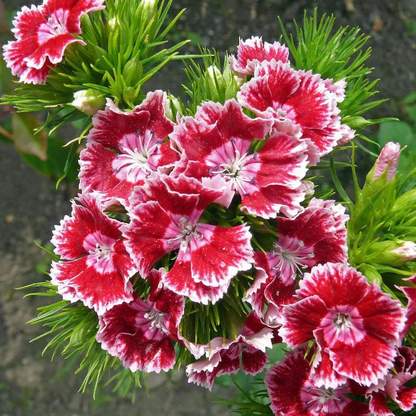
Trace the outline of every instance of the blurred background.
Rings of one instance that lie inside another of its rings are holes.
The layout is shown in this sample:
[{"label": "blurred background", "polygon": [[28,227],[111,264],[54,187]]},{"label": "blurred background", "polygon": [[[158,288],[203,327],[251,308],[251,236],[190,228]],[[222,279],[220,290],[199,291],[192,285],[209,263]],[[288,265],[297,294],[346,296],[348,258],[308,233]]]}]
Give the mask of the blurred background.
[{"label": "blurred background", "polygon": [[[83,379],[82,374],[74,375],[69,362],[58,357],[50,364],[50,354],[40,357],[46,341],[28,342],[42,332],[40,327],[24,324],[36,315],[36,308],[42,304],[42,298],[23,299],[23,294],[14,288],[45,279],[41,272],[48,266],[43,252],[35,246],[34,240],[46,246],[51,238],[51,230],[70,209],[69,198],[77,193],[76,183],[62,182],[59,189],[55,190],[56,178],[60,176],[66,158],[59,141],[75,137],[69,128],[58,130],[55,134],[57,141],[49,141],[49,151],[39,142],[35,148],[28,148],[27,143],[13,143],[13,139],[7,135],[9,115],[4,107],[0,111],[0,386],[0,416],[115,416],[124,415],[151,416],[161,414],[168,416],[216,416],[228,414],[226,410],[212,403],[207,391],[188,384],[183,373],[176,374],[171,381],[163,376],[153,376],[148,378],[148,391],[139,391],[134,404],[130,398],[118,398],[104,389],[94,402],[89,391],[83,395],[76,393]],[[188,9],[170,36],[175,42],[188,38],[193,42],[182,52],[195,53],[197,44],[224,52],[235,53],[239,37],[246,38],[259,34],[267,41],[277,40],[280,34],[276,18],[279,14],[289,30],[293,29],[292,19],[302,20],[304,9],[311,10],[317,6],[319,13],[333,14],[337,17],[336,25],[360,26],[363,32],[372,36],[369,45],[374,49],[369,65],[375,67],[372,78],[379,79],[380,98],[389,98],[389,102],[384,104],[370,115],[374,118],[389,116],[399,117],[402,121],[384,123],[381,127],[368,131],[367,135],[382,144],[392,139],[409,146],[402,168],[415,167],[416,148],[416,0],[201,0],[174,0],[172,16],[182,8]],[[148,90],[163,88],[175,95],[182,95],[181,84],[185,80],[180,61],[171,64],[144,86]],[[0,8],[0,30],[4,33],[15,12],[24,5],[30,5],[27,0],[3,0],[5,8]],[[214,394],[230,398],[234,391],[216,387]],[[1,88],[6,89],[7,72],[2,72]],[[49,158],[54,148],[57,156],[52,162]],[[4,34],[2,44],[8,40]]]}]

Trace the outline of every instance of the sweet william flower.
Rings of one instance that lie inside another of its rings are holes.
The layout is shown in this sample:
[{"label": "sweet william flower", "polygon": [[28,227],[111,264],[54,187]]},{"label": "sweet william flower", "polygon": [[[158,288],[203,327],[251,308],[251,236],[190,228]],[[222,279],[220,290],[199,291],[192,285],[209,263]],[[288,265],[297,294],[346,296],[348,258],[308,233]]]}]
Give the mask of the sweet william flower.
[{"label": "sweet william flower", "polygon": [[20,81],[25,83],[40,84],[45,83],[51,67],[55,66],[62,61],[65,50],[70,44],[75,43],[86,44],[82,40],[74,36],[81,34],[80,20],[83,15],[90,12],[105,9],[104,0],[45,0],[41,6],[23,7],[13,22],[16,40],[10,42],[4,46],[4,58],[8,68],[12,69],[12,74],[19,77]]},{"label": "sweet william flower", "polygon": [[131,303],[124,303],[113,308],[100,317],[100,326],[97,338],[103,349],[122,360],[124,366],[132,371],[154,372],[167,371],[174,367],[176,358],[173,341],[177,341],[178,326],[184,312],[184,298],[165,288],[161,279],[166,270],[163,269],[151,271],[146,279],[150,282],[151,289],[147,297],[144,301],[136,293]]},{"label": "sweet william flower", "polygon": [[264,369],[267,362],[266,348],[272,348],[273,331],[261,323],[257,316],[252,312],[247,318],[244,326],[239,336],[235,340],[225,339],[221,337],[215,338],[209,343],[207,351],[208,359],[196,362],[187,366],[186,371],[189,377],[188,381],[211,390],[217,376],[237,373],[241,366],[244,372],[251,375],[255,375]]},{"label": "sweet william flower", "polygon": [[311,368],[309,364],[310,354],[305,357],[306,351],[306,347],[302,347],[291,352],[278,364],[272,367],[266,374],[265,383],[271,402],[271,409],[275,415],[300,416],[319,416],[323,415],[330,416],[369,416],[369,405],[361,401],[352,400],[349,395],[364,393],[360,387],[350,382],[336,388],[324,388],[315,386],[310,376]]},{"label": "sweet william flower", "polygon": [[[342,205],[335,205],[335,201],[326,201],[313,198],[306,209],[293,219],[289,219],[281,217],[277,218],[277,231],[279,235],[272,251],[266,253],[260,252],[255,252],[255,267],[257,271],[254,283],[248,290],[244,299],[250,303],[260,318],[265,317],[269,325],[277,319],[282,305],[295,302],[294,292],[296,284],[296,275],[302,276],[304,272],[319,264],[331,263],[346,263],[348,258],[346,222],[348,218]],[[264,315],[265,304],[269,305],[266,315]]]},{"label": "sweet william flower", "polygon": [[306,188],[302,185],[302,180],[306,173],[307,146],[295,138],[273,130],[259,151],[252,151],[250,147],[254,139],[264,140],[272,124],[270,120],[252,119],[244,115],[240,105],[234,100],[229,100],[223,105],[211,102],[203,104],[198,110],[195,117],[184,117],[172,133],[171,138],[183,152],[183,157],[177,169],[189,177],[199,178],[220,176],[232,184],[232,189],[241,196],[242,209],[250,214],[272,219],[280,212],[288,216],[294,216],[302,209],[300,205],[305,196]]},{"label": "sweet william flower", "polygon": [[142,187],[136,187],[130,199],[129,213],[131,222],[123,227],[123,233],[127,239],[127,247],[139,268],[141,275],[145,278],[157,260],[169,253],[177,251],[177,258],[173,267],[163,278],[163,283],[173,292],[189,297],[192,301],[207,304],[209,300],[214,303],[221,298],[228,289],[231,279],[240,271],[250,269],[253,261],[253,251],[250,243],[251,235],[247,226],[224,227],[211,225],[199,220],[208,205],[223,198],[224,192],[206,187],[199,181],[180,175],[176,178],[165,175],[154,174],[146,180]]},{"label": "sweet william flower", "polygon": [[340,92],[333,87],[328,88],[331,83],[310,71],[306,72],[302,70],[296,71],[286,64],[274,60],[256,67],[254,78],[242,86],[237,96],[240,103],[260,117],[273,120],[275,128],[279,130],[295,136],[306,142],[308,146],[309,163],[313,165],[317,163],[321,157],[329,153],[343,137],[345,133],[341,128],[340,111],[337,104],[340,100]]},{"label": "sweet william flower", "polygon": [[278,41],[271,44],[263,41],[261,37],[254,36],[245,40],[239,39],[237,58],[232,54],[229,59],[230,67],[241,77],[254,75],[256,66],[264,62],[269,62],[273,60],[285,63],[288,61],[289,54],[289,50],[285,45],[281,45]]},{"label": "sweet william flower", "polygon": [[80,300],[88,307],[101,314],[118,304],[132,300],[132,286],[129,279],[138,271],[127,252],[120,228],[122,224],[118,220],[111,219],[102,212],[103,200],[101,195],[95,193],[86,195],[79,195],[78,200],[79,204],[73,203],[71,218],[67,215],[54,230],[52,242],[55,246],[55,253],[61,257],[61,261],[52,263],[51,276],[52,283],[58,286],[58,292],[67,300],[74,302]]},{"label": "sweet william flower", "polygon": [[398,348],[398,353],[395,360],[393,370],[389,372],[385,379],[376,386],[371,386],[367,395],[370,399],[370,408],[373,414],[377,416],[395,415],[388,407],[387,397],[398,405],[398,407],[404,411],[408,412],[412,411],[416,403],[416,388],[407,385],[410,381],[416,379],[416,351],[409,347],[403,346]]},{"label": "sweet william flower", "polygon": [[163,140],[173,131],[173,123],[165,117],[165,111],[166,93],[159,90],[149,93],[144,101],[131,112],[122,112],[110,100],[105,110],[97,113],[93,120],[93,128],[88,135],[86,148],[80,154],[80,188],[84,192],[100,191],[109,197],[116,198],[122,205],[126,206],[135,186],[143,184],[146,177],[162,166],[171,166],[179,157],[178,153],[171,149],[169,142]]},{"label": "sweet william flower", "polygon": [[300,346],[308,341],[315,341],[318,347],[312,366],[312,377],[317,387],[335,388],[345,383],[347,378],[365,386],[375,384],[384,377],[392,366],[397,352],[395,347],[405,324],[405,314],[400,302],[392,300],[390,296],[382,292],[376,283],[369,285],[365,277],[353,268],[343,264],[326,263],[328,264],[315,266],[300,282],[300,287],[297,291],[299,302],[284,307],[282,314],[282,326],[279,333],[285,343],[292,347]]}]

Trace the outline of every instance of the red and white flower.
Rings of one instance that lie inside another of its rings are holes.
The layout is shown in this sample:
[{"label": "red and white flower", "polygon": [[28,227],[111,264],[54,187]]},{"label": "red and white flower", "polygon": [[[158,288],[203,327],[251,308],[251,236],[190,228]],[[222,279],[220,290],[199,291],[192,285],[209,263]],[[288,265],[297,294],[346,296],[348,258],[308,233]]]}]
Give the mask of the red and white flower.
[{"label": "red and white flower", "polygon": [[375,415],[380,416],[395,415],[388,407],[387,399],[388,397],[392,400],[403,410],[407,412],[411,411],[416,404],[416,388],[405,385],[412,380],[416,379],[416,350],[405,346],[398,348],[398,354],[395,359],[394,368],[379,385],[370,387],[368,395],[370,398],[370,409]]},{"label": "red and white flower", "polygon": [[326,263],[313,268],[310,274],[306,274],[297,291],[299,302],[284,307],[282,313],[282,326],[279,333],[285,343],[292,347],[299,346],[310,341],[316,341],[318,348],[313,364],[312,377],[317,387],[335,388],[343,384],[348,378],[366,386],[376,383],[386,375],[393,364],[396,353],[396,346],[405,323],[405,314],[400,302],[392,300],[390,296],[382,292],[376,283],[369,285],[365,277],[353,268],[343,264]]},{"label": "red and white flower", "polygon": [[188,381],[207,388],[211,390],[217,376],[237,373],[241,368],[248,374],[254,375],[263,370],[267,362],[266,348],[272,348],[273,330],[264,326],[255,314],[251,313],[247,318],[240,335],[235,340],[225,339],[221,337],[215,338],[209,343],[207,350],[207,360],[199,361],[187,366],[186,371],[189,377]]},{"label": "red and white flower", "polygon": [[232,54],[229,59],[231,69],[236,72],[242,77],[247,76],[254,75],[256,66],[263,62],[269,62],[273,60],[285,63],[288,61],[289,54],[289,50],[285,45],[281,45],[278,41],[271,44],[263,41],[261,37],[254,36],[244,41],[240,37],[239,41],[237,58]]},{"label": "red and white flower", "polygon": [[296,215],[301,209],[300,202],[304,200],[306,190],[301,181],[306,173],[307,158],[306,153],[307,149],[305,144],[286,134],[273,131],[259,151],[252,151],[251,146],[254,139],[264,140],[270,130],[271,122],[260,119],[252,119],[244,115],[240,105],[234,100],[228,100],[224,106],[217,103],[205,103],[199,108],[195,118],[184,117],[171,136],[173,141],[183,150],[184,156],[180,164],[180,170],[190,177],[199,178],[221,176],[232,184],[232,189],[241,196],[243,210],[251,214],[273,219],[280,212],[288,216]]},{"label": "red and white flower", "polygon": [[23,7],[13,22],[16,40],[10,42],[4,46],[4,58],[13,75],[18,76],[21,82],[39,84],[45,83],[51,67],[55,67],[62,59],[67,46],[77,42],[85,45],[84,41],[74,36],[81,34],[80,20],[83,15],[90,12],[105,9],[104,0],[45,0],[41,6]]},{"label": "red and white flower", "polygon": [[407,298],[408,302],[406,308],[406,324],[402,331],[401,338],[402,339],[404,338],[410,329],[416,322],[416,287],[413,285],[416,285],[416,275],[412,277],[404,280],[409,282],[414,286],[397,286],[397,288],[403,292]]},{"label": "red and white flower", "polygon": [[318,74],[314,74],[310,71],[294,70],[287,64],[280,62],[273,61],[256,67],[255,78],[243,85],[238,95],[238,99],[241,104],[263,118],[268,118],[274,120],[274,127],[279,130],[295,136],[308,143],[309,164],[316,164],[321,157],[329,153],[343,137],[344,133],[341,128],[340,111],[337,105],[342,96],[339,90],[340,84],[335,87],[331,80],[323,80]]},{"label": "red and white flower", "polygon": [[110,101],[105,110],[98,113],[93,119],[94,128],[90,132],[86,149],[81,152],[80,159],[80,187],[83,192],[99,191],[110,197],[117,198],[125,207],[135,186],[143,184],[146,177],[162,166],[171,166],[179,157],[178,153],[171,149],[169,142],[163,141],[173,130],[173,123],[166,118],[164,108],[167,94],[159,90],[148,94],[145,100],[131,112],[122,112]]},{"label": "red and white flower", "polygon": [[180,175],[175,178],[164,175],[154,175],[141,187],[136,187],[130,201],[130,211],[131,223],[123,227],[123,232],[127,239],[127,247],[139,268],[141,274],[144,278],[157,261],[167,254],[178,250],[177,258],[173,268],[163,277],[164,285],[176,293],[187,296],[193,301],[202,303],[215,302],[227,291],[231,280],[240,271],[250,269],[253,261],[253,251],[250,243],[251,235],[247,226],[243,225],[228,228],[214,225],[199,221],[206,207],[223,197],[223,192],[204,187],[200,181]]},{"label": "red and white flower", "polygon": [[265,303],[269,304],[265,320],[270,324],[277,319],[282,305],[294,303],[295,299],[294,294],[296,283],[295,277],[299,274],[302,276],[305,270],[309,270],[316,265],[330,262],[337,263],[346,263],[348,258],[347,245],[347,235],[346,222],[348,218],[342,205],[335,205],[335,201],[326,201],[313,198],[306,209],[294,219],[277,218],[277,229],[279,236],[273,251],[267,253],[255,252],[255,267],[257,271],[256,277],[252,287],[248,290],[244,299],[250,303],[260,318],[264,316]]},{"label": "red and white flower", "polygon": [[173,341],[178,341],[177,335],[179,324],[184,312],[184,298],[165,288],[162,282],[162,277],[165,272],[163,269],[151,271],[147,278],[151,286],[150,293],[144,301],[136,293],[133,300],[129,303],[124,303],[113,308],[100,317],[100,327],[97,338],[103,349],[122,360],[124,366],[132,371],[154,372],[167,371],[174,367],[176,359]]},{"label": "red and white flower", "polygon": [[98,193],[78,196],[79,204],[73,203],[71,218],[66,216],[54,230],[52,242],[55,246],[55,253],[61,256],[61,261],[52,263],[51,276],[52,283],[58,286],[58,292],[67,300],[74,302],[80,300],[87,306],[100,314],[121,303],[130,301],[133,297],[132,293],[133,289],[129,279],[138,271],[126,250],[124,239],[120,230],[121,222],[110,218],[102,212],[102,199]]},{"label": "red and white flower", "polygon": [[347,383],[335,388],[324,388],[315,386],[310,377],[311,368],[308,359],[310,354],[305,359],[306,348],[299,348],[291,353],[277,365],[271,368],[266,374],[265,383],[271,402],[271,409],[275,415],[300,416],[318,416],[322,415],[335,416],[369,416],[369,405],[361,401],[352,400],[348,395],[361,393],[360,388],[352,383]]}]

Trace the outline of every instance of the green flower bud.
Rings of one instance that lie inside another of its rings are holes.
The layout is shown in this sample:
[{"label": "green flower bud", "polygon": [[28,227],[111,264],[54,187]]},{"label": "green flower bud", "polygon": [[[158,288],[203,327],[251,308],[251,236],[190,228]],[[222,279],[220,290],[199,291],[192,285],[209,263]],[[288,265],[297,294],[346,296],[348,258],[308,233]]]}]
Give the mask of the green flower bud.
[{"label": "green flower bud", "polygon": [[166,117],[175,122],[178,115],[181,116],[182,114],[182,109],[180,101],[175,97],[173,96],[168,96],[168,100],[166,100],[165,107],[165,111]]},{"label": "green flower bud", "polygon": [[138,92],[135,88],[131,87],[128,87],[123,93],[123,98],[126,103],[132,104],[136,102],[138,94]]},{"label": "green flower bud", "polygon": [[363,263],[382,264],[392,266],[399,266],[408,261],[410,261],[416,258],[416,244],[409,241],[384,241],[372,243],[366,251],[362,259]]},{"label": "green flower bud", "polygon": [[374,124],[374,123],[360,116],[349,116],[344,119],[343,118],[343,123],[347,125],[351,128],[355,130],[360,130],[370,125]]},{"label": "green flower bud", "polygon": [[139,57],[135,57],[128,61],[124,67],[122,75],[127,86],[135,87],[139,83],[142,78],[143,72],[143,67]]},{"label": "green flower bud", "polygon": [[392,211],[396,214],[402,213],[405,214],[409,212],[409,210],[413,211],[414,213],[416,210],[416,188],[408,191],[404,193],[404,194],[397,198],[393,206]]},{"label": "green flower bud", "polygon": [[141,0],[139,7],[140,15],[143,22],[146,27],[153,19],[153,24],[149,31],[149,35],[153,38],[154,33],[156,26],[159,0]]},{"label": "green flower bud", "polygon": [[104,108],[106,102],[104,94],[96,90],[92,89],[82,90],[74,93],[74,100],[71,104],[80,111],[90,116],[94,115],[100,110]]},{"label": "green flower bud", "polygon": [[226,87],[226,83],[224,79],[223,75],[219,69],[215,66],[211,66],[207,69],[206,74],[205,83],[209,96],[212,101],[221,101],[221,97],[225,96]]},{"label": "green flower bud", "polygon": [[375,267],[371,265],[366,264],[362,264],[359,269],[364,275],[370,283],[374,282],[374,281],[380,285],[381,285],[383,281],[381,275]]}]

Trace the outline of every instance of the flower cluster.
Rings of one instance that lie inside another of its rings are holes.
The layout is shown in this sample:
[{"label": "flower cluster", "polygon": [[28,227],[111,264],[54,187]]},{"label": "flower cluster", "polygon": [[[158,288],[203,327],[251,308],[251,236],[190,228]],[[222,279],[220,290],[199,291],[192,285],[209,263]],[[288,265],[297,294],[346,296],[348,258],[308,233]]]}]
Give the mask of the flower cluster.
[{"label": "flower cluster", "polygon": [[[270,44],[255,37],[239,43],[237,56],[230,56],[229,69],[240,90],[224,101],[203,101],[194,113],[172,115],[167,93],[159,90],[149,93],[136,107],[125,112],[108,97],[106,107],[93,115],[92,126],[80,155],[80,194],[73,203],[72,213],[56,227],[52,241],[60,259],[52,264],[51,278],[60,295],[71,302],[80,301],[99,316],[97,339],[102,348],[133,372],[167,371],[174,368],[179,350],[190,352],[186,370],[190,381],[211,389],[217,376],[243,371],[253,376],[264,370],[268,361],[267,350],[284,341],[292,350],[284,360],[267,371],[266,384],[273,412],[277,415],[388,415],[391,400],[406,412],[416,403],[416,390],[405,384],[416,376],[416,352],[402,343],[416,318],[416,278],[408,280],[402,289],[407,309],[349,263],[346,208],[334,201],[315,197],[309,169],[329,153],[352,140],[355,132],[341,120],[341,106],[346,97],[346,80],[325,79],[319,74],[294,68],[289,61],[289,49],[278,41]],[[5,60],[22,82],[44,83],[50,70],[61,62],[68,44],[76,42],[83,44],[79,20],[83,14],[102,9],[104,1],[70,1],[46,0],[42,6],[22,9],[15,22],[16,39],[5,47]],[[234,296],[241,308],[232,332],[227,327],[221,336],[211,336],[203,342],[183,331],[183,323],[192,307],[209,314],[209,308],[227,304]],[[375,166],[374,177],[394,178],[398,159],[398,145],[388,144]],[[403,261],[411,259],[409,244],[391,252]],[[219,70],[210,66],[206,76],[216,77]]]}]

